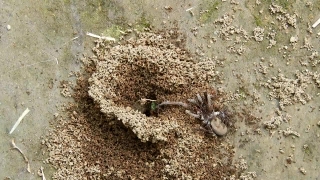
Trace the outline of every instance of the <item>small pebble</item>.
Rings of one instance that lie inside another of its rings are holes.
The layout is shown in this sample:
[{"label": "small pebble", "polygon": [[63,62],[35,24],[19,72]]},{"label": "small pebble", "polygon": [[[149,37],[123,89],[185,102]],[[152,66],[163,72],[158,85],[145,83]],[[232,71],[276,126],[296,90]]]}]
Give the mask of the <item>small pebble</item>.
[{"label": "small pebble", "polygon": [[302,167],[299,168],[299,169],[302,174],[306,175],[306,170]]},{"label": "small pebble", "polygon": [[10,31],[11,29],[11,25],[7,25],[7,30]]}]

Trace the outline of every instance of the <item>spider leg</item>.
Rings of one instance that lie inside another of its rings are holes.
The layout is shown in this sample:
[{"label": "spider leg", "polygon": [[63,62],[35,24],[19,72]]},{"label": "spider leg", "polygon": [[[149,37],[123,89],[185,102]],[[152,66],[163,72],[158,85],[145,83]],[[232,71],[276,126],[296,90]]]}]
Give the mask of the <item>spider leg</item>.
[{"label": "spider leg", "polygon": [[184,111],[191,116],[198,119],[200,118],[200,115],[199,114],[195,114],[188,110]]},{"label": "spider leg", "polygon": [[187,101],[197,106],[200,106],[199,102],[197,100],[193,99],[188,99]]},{"label": "spider leg", "polygon": [[227,116],[225,112],[221,111],[220,110],[219,117],[222,118],[227,118]]},{"label": "spider leg", "polygon": [[200,95],[200,94],[195,95],[197,96],[197,98],[201,105],[202,103],[203,105],[203,100],[201,96]]},{"label": "spider leg", "polygon": [[218,111],[219,112],[211,111],[213,112],[209,115],[208,119],[210,120],[216,116],[217,116],[221,113]]},{"label": "spider leg", "polygon": [[200,129],[206,132],[207,133],[211,134],[215,134],[211,127],[201,126],[200,125]]},{"label": "spider leg", "polygon": [[207,98],[206,96],[207,100],[208,107],[210,107],[211,109],[212,105],[211,97],[213,97],[209,94],[207,94]]},{"label": "spider leg", "polygon": [[185,103],[181,102],[174,102],[167,101],[160,103],[158,106],[158,107],[166,105],[176,105],[181,106],[185,108],[186,108],[190,107]]}]

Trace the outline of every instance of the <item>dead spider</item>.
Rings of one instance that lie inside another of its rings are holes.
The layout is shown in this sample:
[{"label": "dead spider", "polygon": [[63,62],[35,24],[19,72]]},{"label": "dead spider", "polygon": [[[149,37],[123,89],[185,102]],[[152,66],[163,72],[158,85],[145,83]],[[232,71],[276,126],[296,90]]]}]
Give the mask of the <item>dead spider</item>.
[{"label": "dead spider", "polygon": [[[202,98],[198,93],[194,99],[188,99],[188,102],[192,104],[190,105],[189,105],[183,102],[173,102],[165,101],[158,105],[158,109],[160,106],[169,105],[178,105],[183,107],[187,109],[185,112],[193,117],[194,117],[201,120],[201,127],[207,132],[211,134],[215,134],[221,136],[225,135],[227,132],[227,128],[226,124],[225,124],[228,118],[228,114],[224,111],[215,111],[214,107],[212,103],[212,99],[210,98],[214,97],[206,92],[205,91],[203,96]],[[195,112],[190,112],[192,107]]]}]

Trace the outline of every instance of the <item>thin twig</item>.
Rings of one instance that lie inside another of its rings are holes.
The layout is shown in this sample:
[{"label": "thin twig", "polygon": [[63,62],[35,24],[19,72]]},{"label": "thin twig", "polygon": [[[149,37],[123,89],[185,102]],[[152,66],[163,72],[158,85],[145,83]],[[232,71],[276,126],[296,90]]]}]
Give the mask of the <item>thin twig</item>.
[{"label": "thin twig", "polygon": [[14,139],[12,139],[12,142],[11,142],[14,149],[17,149],[22,155],[25,161],[28,162],[28,159],[27,158],[19,147],[17,147],[14,141]]},{"label": "thin twig", "polygon": [[25,161],[27,164],[27,170],[30,174],[31,172],[29,161],[28,159],[19,147],[17,147],[14,141],[14,140],[13,138],[11,143],[14,149],[18,150],[23,157]]}]

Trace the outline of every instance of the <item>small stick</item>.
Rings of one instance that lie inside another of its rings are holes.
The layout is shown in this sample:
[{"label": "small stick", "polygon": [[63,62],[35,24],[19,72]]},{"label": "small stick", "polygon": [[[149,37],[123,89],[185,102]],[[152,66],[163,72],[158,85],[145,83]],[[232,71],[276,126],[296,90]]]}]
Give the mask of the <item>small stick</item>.
[{"label": "small stick", "polygon": [[25,161],[28,162],[28,159],[27,158],[19,147],[17,147],[14,141],[14,139],[12,139],[12,142],[11,142],[14,149],[17,149],[22,155]]},{"label": "small stick", "polygon": [[21,153],[24,159],[27,164],[27,170],[30,174],[31,172],[29,161],[28,159],[19,147],[17,147],[14,141],[14,140],[13,138],[11,143],[14,149],[17,149],[20,153],[20,155]]},{"label": "small stick", "polygon": [[320,18],[311,26],[314,28],[320,24]]},{"label": "small stick", "polygon": [[101,36],[88,32],[85,34],[88,35],[88,36],[100,39],[105,39],[106,40],[115,42],[116,41],[115,38],[105,36]]},{"label": "small stick", "polygon": [[20,123],[24,117],[24,116],[28,114],[30,110],[27,108],[18,119],[14,125],[9,133],[10,134],[15,130]]}]

